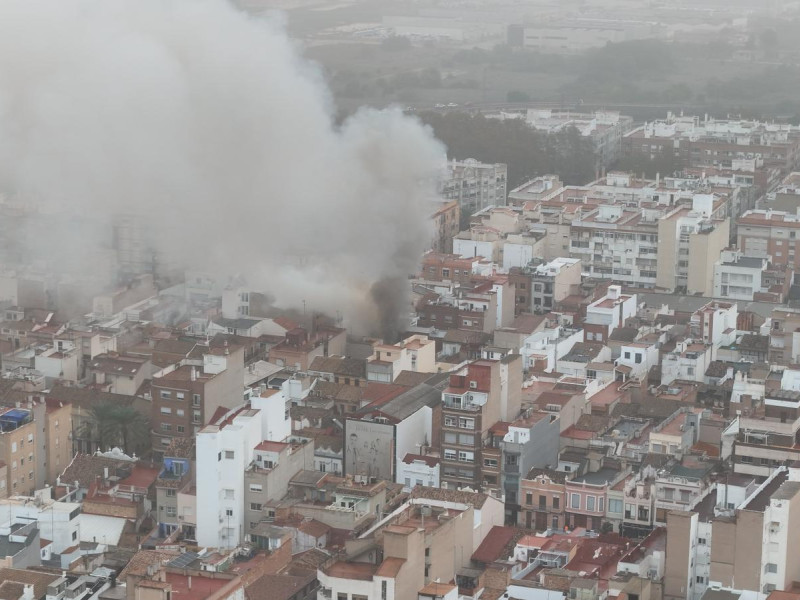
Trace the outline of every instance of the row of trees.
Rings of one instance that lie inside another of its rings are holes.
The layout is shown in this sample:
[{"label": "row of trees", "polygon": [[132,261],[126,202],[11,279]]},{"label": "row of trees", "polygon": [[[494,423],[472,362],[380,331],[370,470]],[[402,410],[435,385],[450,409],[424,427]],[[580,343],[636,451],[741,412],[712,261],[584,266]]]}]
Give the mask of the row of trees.
[{"label": "row of trees", "polygon": [[532,129],[522,120],[499,120],[458,112],[449,112],[445,114],[428,112],[419,114],[420,119],[432,128],[434,133],[446,146],[450,157],[459,159],[474,158],[483,162],[508,164],[508,188],[512,189],[536,176],[552,173],[557,174],[565,183],[579,185],[592,180],[595,175],[595,156],[591,141],[572,128],[550,135]]}]

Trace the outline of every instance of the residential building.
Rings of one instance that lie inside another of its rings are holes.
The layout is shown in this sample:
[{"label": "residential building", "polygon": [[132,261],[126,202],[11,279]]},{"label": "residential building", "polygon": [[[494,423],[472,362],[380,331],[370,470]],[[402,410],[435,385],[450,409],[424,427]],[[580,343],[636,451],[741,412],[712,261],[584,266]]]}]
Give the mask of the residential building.
[{"label": "residential building", "polygon": [[566,297],[577,292],[580,286],[582,268],[580,259],[574,258],[564,258],[560,257],[531,269],[532,273],[531,305],[530,310],[536,312],[542,311],[547,312],[551,310]]},{"label": "residential building", "polygon": [[557,416],[541,411],[528,410],[524,415],[510,423],[503,423],[504,435],[499,437],[496,426],[490,430],[490,447],[499,447],[501,454],[502,492],[505,499],[508,522],[516,523],[523,499],[521,492],[521,481],[532,469],[557,466],[558,458],[560,425]]},{"label": "residential building", "polygon": [[535,468],[530,470],[527,476],[521,480],[519,524],[529,529],[540,531],[551,529],[555,531],[562,531],[565,525],[565,481],[571,474],[549,468]]},{"label": "residential building", "polygon": [[[487,438],[490,427],[499,421],[513,420],[519,414],[521,387],[521,360],[499,361],[482,360],[476,361],[449,375],[449,385],[442,394],[441,441],[442,481],[453,488],[466,487],[480,489],[482,485],[481,468],[483,461],[484,442]],[[508,371],[507,380],[504,384],[503,370]],[[515,379],[519,385],[512,384]]]},{"label": "residential building", "polygon": [[722,252],[730,243],[730,219],[725,216],[726,203],[713,194],[694,194],[691,207],[681,206],[664,215],[658,222],[657,277],[655,286],[668,290],[686,290],[687,294],[713,295],[714,267]]},{"label": "residential building", "polygon": [[43,485],[44,475],[39,466],[43,461],[42,450],[44,443],[42,429],[44,427],[43,418],[41,424],[36,422],[34,405],[30,404],[24,408],[16,408],[0,407],[0,459],[7,464],[7,478],[5,487],[9,495],[29,496]]},{"label": "residential building", "polygon": [[636,294],[630,295],[622,294],[620,285],[610,285],[605,296],[589,304],[583,326],[586,342],[604,342],[608,341],[610,334],[616,329],[624,326],[627,319],[635,315],[638,307]]},{"label": "residential building", "polygon": [[800,337],[797,333],[800,329],[800,310],[793,308],[776,308],[771,312],[769,335],[769,344],[768,359],[770,363],[779,365],[796,364],[800,363]]},{"label": "residential building", "polygon": [[755,295],[765,290],[761,281],[770,261],[765,257],[758,257],[744,256],[740,251],[724,250],[714,267],[714,281],[713,296],[732,300],[753,301]]},{"label": "residential building", "polygon": [[713,360],[713,347],[709,344],[694,341],[690,339],[678,341],[674,350],[663,355],[661,369],[661,385],[667,385],[676,380],[695,381],[702,382],[705,378],[706,371]]},{"label": "residential building", "polygon": [[90,383],[111,393],[132,396],[136,395],[146,379],[150,378],[152,366],[148,358],[115,353],[111,354],[105,353],[96,356],[86,363],[87,377]]},{"label": "residential building", "polygon": [[452,238],[460,232],[460,206],[458,200],[448,200],[450,201],[437,202],[437,207],[432,217],[434,234],[431,246],[431,249],[435,252],[447,253],[452,251]]},{"label": "residential building", "polygon": [[797,127],[792,125],[743,120],[719,120],[694,116],[675,115],[668,113],[666,119],[651,121],[626,133],[622,145],[624,155],[645,157],[664,156],[674,157],[678,166],[715,167],[731,167],[739,160],[762,159],[765,166],[777,168],[780,173],[786,174],[797,166],[800,153],[800,138]]},{"label": "residential building", "polygon": [[374,344],[373,349],[373,354],[367,359],[366,372],[368,380],[389,383],[393,382],[403,371],[408,371],[424,373],[433,373],[437,372],[435,342],[426,336],[420,335],[413,335],[393,345],[385,344]]},{"label": "residential building", "polygon": [[400,483],[398,466],[407,454],[420,454],[422,449],[437,446],[439,430],[434,431],[434,423],[438,418],[441,395],[448,382],[448,374],[440,374],[397,395],[391,395],[382,400],[372,402],[353,415],[349,415],[344,424],[344,474],[364,478],[368,481],[386,480]]},{"label": "residential building", "polygon": [[570,479],[565,480],[565,495],[567,502],[565,509],[565,521],[570,528],[581,527],[593,530],[599,531],[606,514],[606,504],[608,491],[628,475],[628,471],[621,471],[611,466],[603,466],[596,471],[591,471]]},{"label": "residential building", "polygon": [[442,175],[439,187],[439,193],[445,200],[454,200],[458,202],[461,213],[470,215],[491,205],[502,206],[506,204],[507,184],[507,166],[503,164],[485,164],[473,159],[467,159],[463,161],[453,160],[448,162]]},{"label": "residential building", "polygon": [[737,221],[737,248],[746,256],[758,258],[768,258],[773,265],[789,265],[796,271],[800,266],[800,254],[798,244],[798,231],[800,231],[800,217],[795,213],[770,210],[757,209],[745,212]]},{"label": "residential building", "polygon": [[310,440],[302,438],[291,438],[286,442],[281,442],[265,440],[256,445],[253,452],[253,459],[244,472],[244,518],[246,525],[246,531],[252,531],[264,517],[264,509],[268,500],[282,498],[287,494],[292,477],[304,470],[310,470],[314,464],[314,443]]},{"label": "residential building", "polygon": [[481,260],[477,257],[463,257],[456,254],[451,254],[429,251],[423,256],[421,278],[426,281],[437,282],[470,283],[472,279],[474,265]]},{"label": "residential building", "polygon": [[252,397],[249,405],[241,405],[234,409],[222,412],[198,433],[196,439],[196,452],[198,467],[196,480],[197,496],[202,499],[197,505],[197,538],[198,544],[232,549],[242,542],[249,528],[245,502],[245,470],[255,461],[256,448],[263,441],[283,441],[290,433],[290,422],[285,415],[285,399],[281,392],[272,389],[272,394],[265,397]]},{"label": "residential building", "polygon": [[53,541],[53,553],[59,553],[79,543],[81,504],[72,502],[55,501],[42,492],[37,492],[36,496],[16,495],[12,497],[0,500],[0,514],[11,523],[22,521],[37,523],[37,527],[41,538]]},{"label": "residential building", "polygon": [[286,332],[284,340],[269,349],[268,361],[285,368],[300,371],[307,370],[315,358],[320,356],[324,357],[332,355],[345,356],[346,331],[342,328],[317,326],[311,333],[301,327],[296,327]]},{"label": "residential building", "polygon": [[[596,165],[598,169],[607,168],[621,156],[621,144],[623,137],[633,126],[633,118],[615,111],[599,110],[592,113],[579,113],[549,109],[528,109],[525,121],[531,128],[551,134],[575,127],[580,135],[590,140],[596,157]],[[525,29],[526,44],[533,34],[530,28]],[[539,34],[539,42],[549,36]]]},{"label": "residential building", "polygon": [[70,403],[61,401],[51,398],[45,398],[44,428],[44,439],[43,448],[45,456],[44,460],[45,472],[45,482],[51,486],[55,485],[59,474],[63,472],[73,455],[72,448],[73,431],[72,426],[72,407]]},{"label": "residential building", "polygon": [[563,184],[557,175],[543,175],[526,182],[509,192],[507,202],[508,206],[521,207],[531,201],[541,201],[551,194],[550,193],[563,187]]},{"label": "residential building", "polygon": [[191,438],[214,417],[218,409],[230,409],[240,405],[243,401],[244,373],[243,348],[230,346],[225,340],[221,344],[214,342],[204,350],[200,359],[186,359],[155,372],[151,384],[151,394],[152,400],[151,419],[153,451],[160,454],[168,445],[173,437]]}]

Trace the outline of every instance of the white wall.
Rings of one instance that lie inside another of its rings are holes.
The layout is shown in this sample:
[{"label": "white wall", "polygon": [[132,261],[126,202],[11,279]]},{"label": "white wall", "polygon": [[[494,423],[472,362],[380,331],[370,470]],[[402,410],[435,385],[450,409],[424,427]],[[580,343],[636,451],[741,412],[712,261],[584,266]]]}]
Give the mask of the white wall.
[{"label": "white wall", "polygon": [[533,259],[533,246],[526,244],[518,244],[506,242],[503,247],[503,261],[502,263],[503,269],[507,270],[513,267],[524,267]]},{"label": "white wall", "polygon": [[453,253],[468,258],[479,256],[491,261],[493,259],[495,244],[494,242],[477,241],[453,238]]},{"label": "white wall", "polygon": [[[197,540],[200,545],[212,547],[236,547],[247,532],[244,516],[244,471],[253,459],[253,449],[261,440],[262,416],[257,414],[249,416],[240,415],[234,418],[233,422],[222,429],[215,426],[206,426],[196,436],[198,469],[197,474]],[[229,459],[226,453],[231,451],[234,455]]]},{"label": "white wall", "polygon": [[398,468],[406,454],[420,454],[420,445],[426,444],[429,445],[432,443],[432,408],[424,406],[395,426],[396,445],[395,454],[395,464]]}]

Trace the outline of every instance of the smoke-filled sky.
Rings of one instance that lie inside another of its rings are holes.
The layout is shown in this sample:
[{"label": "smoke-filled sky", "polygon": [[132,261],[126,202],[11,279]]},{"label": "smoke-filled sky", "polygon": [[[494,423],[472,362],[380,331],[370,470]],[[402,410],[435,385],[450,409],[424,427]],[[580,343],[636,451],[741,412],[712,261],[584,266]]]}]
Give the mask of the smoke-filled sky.
[{"label": "smoke-filled sky", "polygon": [[[0,5],[0,190],[17,193],[55,208],[103,218],[121,212],[146,215],[152,223],[169,225],[169,233],[157,235],[164,251],[193,267],[245,276],[254,288],[273,294],[282,305],[298,305],[304,298],[313,309],[343,312],[350,322],[367,311],[370,284],[413,272],[430,237],[428,223],[434,171],[439,167],[444,151],[428,131],[399,112],[361,112],[338,128],[333,122],[330,99],[316,67],[302,60],[277,23],[248,17],[221,0],[1,0]],[[37,233],[72,249],[93,241],[91,236],[66,227]]]}]

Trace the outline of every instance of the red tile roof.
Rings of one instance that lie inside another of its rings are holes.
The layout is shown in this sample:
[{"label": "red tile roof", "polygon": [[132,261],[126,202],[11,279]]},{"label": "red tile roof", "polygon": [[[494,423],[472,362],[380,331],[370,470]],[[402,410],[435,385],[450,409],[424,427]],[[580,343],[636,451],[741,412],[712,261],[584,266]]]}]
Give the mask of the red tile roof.
[{"label": "red tile roof", "polygon": [[487,535],[476,551],[472,555],[472,560],[484,563],[491,563],[499,559],[504,559],[509,557],[501,556],[503,550],[506,546],[513,538],[517,530],[512,527],[494,526]]}]

